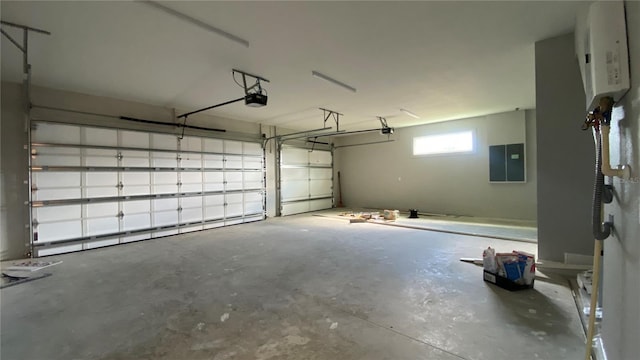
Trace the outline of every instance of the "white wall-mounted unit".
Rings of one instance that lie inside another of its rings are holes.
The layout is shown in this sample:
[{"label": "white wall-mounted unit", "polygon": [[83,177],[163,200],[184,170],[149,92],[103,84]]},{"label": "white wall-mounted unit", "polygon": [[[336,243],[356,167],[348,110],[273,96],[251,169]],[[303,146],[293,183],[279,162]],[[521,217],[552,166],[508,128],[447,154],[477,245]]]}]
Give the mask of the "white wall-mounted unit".
[{"label": "white wall-mounted unit", "polygon": [[623,1],[599,1],[590,5],[588,9],[577,16],[575,35],[575,45],[586,96],[587,111],[593,110],[597,106],[599,97],[610,96],[616,101],[630,88],[628,48],[624,5]]}]

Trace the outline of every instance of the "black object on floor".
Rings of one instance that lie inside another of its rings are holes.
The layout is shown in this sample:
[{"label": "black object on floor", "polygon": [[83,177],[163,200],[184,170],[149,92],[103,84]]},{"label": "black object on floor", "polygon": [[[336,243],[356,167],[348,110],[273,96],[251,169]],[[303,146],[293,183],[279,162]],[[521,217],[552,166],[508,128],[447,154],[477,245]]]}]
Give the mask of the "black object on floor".
[{"label": "black object on floor", "polygon": [[53,275],[50,273],[45,273],[40,275],[27,277],[17,277],[9,275],[2,273],[2,277],[7,280],[5,283],[4,279],[1,285],[0,283],[0,289],[1,289],[12,286],[35,280],[44,278]]},{"label": "black object on floor", "polygon": [[414,218],[412,219],[418,218],[418,210],[416,209],[410,209],[410,214],[409,218]]}]

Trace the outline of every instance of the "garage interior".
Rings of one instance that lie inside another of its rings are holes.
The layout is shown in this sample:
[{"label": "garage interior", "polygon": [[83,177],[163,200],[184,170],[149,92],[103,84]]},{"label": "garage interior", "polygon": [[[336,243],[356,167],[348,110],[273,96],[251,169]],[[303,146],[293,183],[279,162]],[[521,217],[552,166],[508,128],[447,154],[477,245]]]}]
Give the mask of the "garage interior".
[{"label": "garage interior", "polygon": [[[0,297],[0,359],[610,359],[635,359],[640,322],[640,195],[639,182],[640,104],[640,1],[269,2],[123,1],[69,2],[3,1],[0,5],[2,35],[0,259],[4,276]],[[510,291],[483,280],[483,251],[490,247],[501,253],[516,250],[536,255],[535,285],[529,289]],[[610,109],[600,100],[598,62],[594,38],[614,30],[625,34],[627,46],[618,40],[615,54],[605,58],[609,84],[620,85]],[[580,278],[593,267],[592,301]],[[30,271],[9,268],[37,263],[52,266]]]}]

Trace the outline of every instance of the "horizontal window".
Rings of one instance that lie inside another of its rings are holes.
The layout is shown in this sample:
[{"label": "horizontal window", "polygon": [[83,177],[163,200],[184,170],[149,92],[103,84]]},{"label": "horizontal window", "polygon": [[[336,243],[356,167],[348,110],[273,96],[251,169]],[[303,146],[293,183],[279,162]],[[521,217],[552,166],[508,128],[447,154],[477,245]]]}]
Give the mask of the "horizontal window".
[{"label": "horizontal window", "polygon": [[474,149],[474,135],[473,131],[464,131],[458,132],[417,137],[413,137],[413,155],[433,155],[438,154],[461,153],[472,152]]}]

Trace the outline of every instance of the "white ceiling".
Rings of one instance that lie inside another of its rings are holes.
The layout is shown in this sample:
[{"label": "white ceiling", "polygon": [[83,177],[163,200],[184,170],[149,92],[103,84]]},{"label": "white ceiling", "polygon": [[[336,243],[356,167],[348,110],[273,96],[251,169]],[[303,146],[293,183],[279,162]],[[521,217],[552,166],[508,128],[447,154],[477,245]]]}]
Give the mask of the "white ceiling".
[{"label": "white ceiling", "polygon": [[[55,88],[193,110],[241,97],[244,91],[233,82],[230,69],[236,68],[268,78],[269,105],[262,108],[251,108],[238,103],[209,111],[220,116],[297,129],[322,127],[323,116],[319,106],[342,112],[341,129],[359,129],[378,126],[377,116],[386,116],[390,125],[396,127],[535,107],[534,41],[571,32],[576,12],[587,4],[578,1],[445,2],[164,2],[166,6],[249,41],[248,48],[141,2],[77,2],[73,1],[31,2],[1,1],[1,18],[5,20],[48,30],[52,36],[31,34],[29,48],[34,84]],[[2,36],[2,80],[21,81],[21,56],[18,50]],[[356,94],[310,76],[314,69],[357,88]],[[405,108],[421,116],[419,120],[400,113],[399,108]],[[21,39],[20,31],[2,26],[14,37]]]}]

